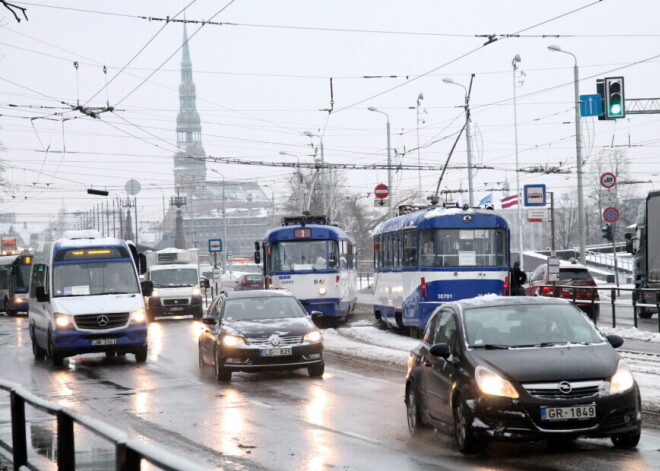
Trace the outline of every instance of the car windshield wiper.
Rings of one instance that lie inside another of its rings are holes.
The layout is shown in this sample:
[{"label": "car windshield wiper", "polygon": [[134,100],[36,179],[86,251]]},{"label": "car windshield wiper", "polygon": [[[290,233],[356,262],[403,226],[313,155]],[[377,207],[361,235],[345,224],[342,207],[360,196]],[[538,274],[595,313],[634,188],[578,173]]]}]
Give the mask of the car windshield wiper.
[{"label": "car windshield wiper", "polygon": [[534,347],[539,348],[554,346],[561,345],[566,345],[570,342],[563,341],[561,342],[541,342],[533,344],[529,344],[519,345],[512,346],[512,348],[530,348]]},{"label": "car windshield wiper", "polygon": [[496,349],[509,349],[510,347],[511,346],[500,344],[484,344],[480,345],[471,345],[471,348],[477,348],[489,350]]}]

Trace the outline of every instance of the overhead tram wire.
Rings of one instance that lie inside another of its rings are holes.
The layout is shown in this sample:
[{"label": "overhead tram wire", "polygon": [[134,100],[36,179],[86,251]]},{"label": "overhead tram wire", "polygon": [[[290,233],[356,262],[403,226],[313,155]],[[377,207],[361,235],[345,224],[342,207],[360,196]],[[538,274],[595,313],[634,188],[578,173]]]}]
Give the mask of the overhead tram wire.
[{"label": "overhead tram wire", "polygon": [[[376,98],[389,93],[429,75],[447,66],[473,54],[491,44],[500,40],[494,36],[490,36],[488,41],[477,47],[428,71],[422,74],[406,80],[402,83],[389,88],[372,96],[338,109],[334,112],[339,112],[356,107],[358,105],[363,104]],[[585,9],[597,4],[603,0],[597,0],[589,4],[582,6],[570,11],[531,26],[525,28],[513,34],[518,34],[528,30]],[[501,38],[505,40],[510,38]]]},{"label": "overhead tram wire", "polygon": [[[127,63],[124,67],[117,72],[105,85],[87,100],[82,106],[86,106],[92,100],[100,93],[104,90],[106,90],[111,83],[142,53],[156,38],[165,28],[169,24],[165,23],[147,42]],[[175,17],[179,15],[183,12],[198,0],[192,0],[190,2],[177,13],[176,13]],[[122,101],[115,103],[118,104]],[[144,82],[137,87],[142,85]]]}]

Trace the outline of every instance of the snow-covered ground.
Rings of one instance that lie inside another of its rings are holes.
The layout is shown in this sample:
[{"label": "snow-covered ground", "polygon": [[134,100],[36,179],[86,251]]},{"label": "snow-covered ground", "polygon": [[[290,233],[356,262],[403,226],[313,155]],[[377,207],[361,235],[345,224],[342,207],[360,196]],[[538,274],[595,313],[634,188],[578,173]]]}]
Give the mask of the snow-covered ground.
[{"label": "snow-covered ground", "polygon": [[[409,351],[420,341],[374,327],[370,321],[359,321],[348,327],[333,329],[327,329],[323,331],[326,351],[343,356],[379,362],[402,368],[406,367]],[[621,352],[622,356],[633,372],[641,390],[643,410],[656,412],[660,411],[660,357],[649,354],[636,354]],[[660,342],[660,335],[637,331],[637,329],[616,329],[601,327],[600,330],[606,335],[615,334],[623,337],[656,342]]]}]

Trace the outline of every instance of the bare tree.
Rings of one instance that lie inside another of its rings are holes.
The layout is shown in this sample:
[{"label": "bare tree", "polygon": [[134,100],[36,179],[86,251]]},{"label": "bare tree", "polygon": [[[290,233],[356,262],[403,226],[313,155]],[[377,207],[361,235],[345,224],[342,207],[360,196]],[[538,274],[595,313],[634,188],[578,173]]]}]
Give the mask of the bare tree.
[{"label": "bare tree", "polygon": [[576,246],[578,241],[577,226],[578,228],[578,215],[576,199],[574,194],[570,193],[565,193],[560,196],[558,206],[555,210],[555,228],[557,249],[563,250],[571,248]]},{"label": "bare tree", "polygon": [[15,4],[10,3],[5,0],[0,0],[0,4],[1,4],[8,10],[12,13],[17,22],[20,22],[21,20],[16,11],[16,10],[20,10],[24,16],[25,20],[28,20],[25,7],[22,7]]}]

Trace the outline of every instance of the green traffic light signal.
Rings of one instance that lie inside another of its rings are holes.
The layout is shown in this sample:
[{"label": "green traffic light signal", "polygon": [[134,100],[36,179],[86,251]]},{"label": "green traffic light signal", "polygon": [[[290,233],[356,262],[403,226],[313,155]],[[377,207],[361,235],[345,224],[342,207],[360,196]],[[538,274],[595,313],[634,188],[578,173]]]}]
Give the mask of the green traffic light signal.
[{"label": "green traffic light signal", "polygon": [[604,84],[605,117],[607,119],[616,119],[625,117],[624,93],[624,77],[611,77],[604,79]]}]

